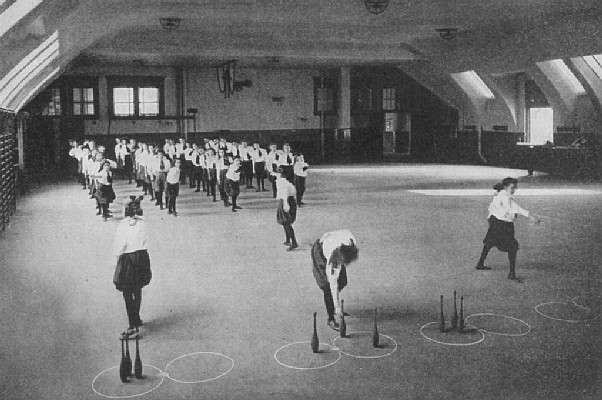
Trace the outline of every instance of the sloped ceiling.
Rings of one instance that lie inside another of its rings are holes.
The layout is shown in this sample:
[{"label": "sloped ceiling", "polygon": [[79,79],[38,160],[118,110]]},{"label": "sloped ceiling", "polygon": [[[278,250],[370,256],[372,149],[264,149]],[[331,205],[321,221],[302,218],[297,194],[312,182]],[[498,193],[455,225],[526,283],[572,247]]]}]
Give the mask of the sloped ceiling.
[{"label": "sloped ceiling", "polygon": [[[9,106],[13,107],[43,80],[48,71],[64,70],[74,63],[111,63],[134,62],[147,65],[181,65],[212,66],[236,58],[240,67],[273,68],[317,68],[373,64],[414,65],[417,60],[432,64],[436,70],[446,73],[472,69],[494,73],[523,70],[548,59],[602,53],[602,2],[598,0],[391,0],[386,10],[379,15],[369,14],[362,0],[45,0],[0,38],[0,77],[6,75],[18,62],[55,31],[59,32],[60,57],[22,89],[24,96],[17,96]],[[158,22],[161,17],[181,17],[180,28],[174,31],[164,31]],[[458,28],[457,38],[451,40],[442,39],[435,30],[444,27]],[[16,1],[0,1],[0,12]]]}]

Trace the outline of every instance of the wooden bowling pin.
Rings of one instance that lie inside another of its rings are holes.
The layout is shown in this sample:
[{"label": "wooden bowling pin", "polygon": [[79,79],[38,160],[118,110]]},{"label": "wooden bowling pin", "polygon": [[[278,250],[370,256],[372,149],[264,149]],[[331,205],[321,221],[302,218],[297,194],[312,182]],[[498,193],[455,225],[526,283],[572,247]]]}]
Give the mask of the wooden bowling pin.
[{"label": "wooden bowling pin", "polygon": [[129,381],[128,377],[127,362],[125,354],[123,339],[119,339],[121,340],[121,355],[122,355],[120,364],[119,373],[120,378],[123,383],[128,383]]},{"label": "wooden bowling pin", "polygon": [[346,338],[346,324],[344,316],[344,300],[341,300],[341,308],[340,327],[339,331],[340,333],[340,337],[344,338],[345,336]]},{"label": "wooden bowling pin", "polygon": [[133,376],[132,369],[132,360],[130,354],[129,347],[129,343],[128,339],[125,339],[126,345],[126,360],[127,364],[126,368],[128,376]]},{"label": "wooden bowling pin", "polygon": [[465,331],[465,322],[464,318],[463,301],[463,296],[461,296],[460,312],[459,323],[458,332],[460,333],[464,333]]},{"label": "wooden bowling pin", "polygon": [[139,339],[140,338],[136,337],[136,352],[134,368],[134,372],[135,376],[138,380],[142,378],[142,364],[139,351]]},{"label": "wooden bowling pin", "polygon": [[314,311],[313,318],[313,333],[311,341],[311,348],[314,354],[319,352],[319,342],[317,333],[316,320],[317,313],[315,312]]},{"label": "wooden bowling pin", "polygon": [[443,310],[443,295],[441,295],[440,298],[440,310],[438,324],[440,333],[441,332],[445,332],[445,322]]},{"label": "wooden bowling pin", "polygon": [[456,291],[454,291],[454,304],[453,313],[451,319],[451,329],[453,330],[457,330],[458,324],[458,317],[457,302],[457,298]]},{"label": "wooden bowling pin", "polygon": [[375,306],[374,311],[374,320],[372,332],[372,344],[374,348],[378,348],[379,346],[379,336],[377,324],[377,309]]}]

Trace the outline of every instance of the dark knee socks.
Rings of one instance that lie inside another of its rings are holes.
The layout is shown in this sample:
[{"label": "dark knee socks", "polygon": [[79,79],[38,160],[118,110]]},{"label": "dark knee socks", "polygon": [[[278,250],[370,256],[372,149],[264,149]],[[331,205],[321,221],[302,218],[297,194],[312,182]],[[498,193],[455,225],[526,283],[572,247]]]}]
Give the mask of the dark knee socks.
[{"label": "dark knee socks", "polygon": [[510,275],[514,276],[515,274],[516,259],[517,255],[517,251],[516,250],[508,252],[508,256],[510,271]]},{"label": "dark knee socks", "polygon": [[326,308],[328,316],[328,320],[333,320],[335,319],[334,315],[335,311],[334,301],[332,297],[332,292],[331,294],[330,288],[322,288],[324,296],[324,301]]},{"label": "dark knee socks", "polygon": [[484,266],[484,263],[487,256],[492,247],[489,245],[484,245],[482,250],[480,258],[478,262],[477,266],[481,267]]},{"label": "dark knee socks", "polygon": [[292,246],[297,246],[297,243],[293,227],[289,224],[285,224],[284,227],[285,232],[286,236],[286,241],[290,243],[291,243]]}]

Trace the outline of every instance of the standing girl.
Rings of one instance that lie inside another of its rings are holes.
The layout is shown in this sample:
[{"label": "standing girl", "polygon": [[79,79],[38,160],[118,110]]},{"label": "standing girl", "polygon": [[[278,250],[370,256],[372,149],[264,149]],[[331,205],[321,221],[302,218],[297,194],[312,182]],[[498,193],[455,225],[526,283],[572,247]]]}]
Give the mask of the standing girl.
[{"label": "standing girl", "polygon": [[518,205],[513,197],[518,184],[516,179],[508,177],[493,187],[496,191],[488,209],[488,216],[489,228],[482,244],[484,244],[481,255],[476,267],[477,270],[490,270],[491,268],[484,265],[485,260],[492,247],[497,247],[500,251],[508,253],[510,271],[508,275],[508,279],[519,281],[515,273],[516,258],[519,245],[515,237],[514,220],[518,215],[522,215],[532,220],[539,220],[536,216]]},{"label": "standing girl", "polygon": [[297,194],[297,201],[298,207],[302,207],[304,204],[302,201],[305,192],[306,186],[307,168],[310,166],[305,162],[303,154],[299,154],[295,157],[294,172],[294,182]]},{"label": "standing girl", "polygon": [[242,208],[237,205],[237,199],[240,193],[241,162],[241,158],[237,156],[233,158],[233,162],[230,165],[225,177],[226,178],[225,189],[227,196],[231,197],[232,212],[236,212],[237,210]]},{"label": "standing girl", "polygon": [[112,164],[108,161],[104,161],[103,168],[96,176],[96,182],[98,186],[95,195],[100,208],[99,212],[102,211],[103,220],[106,222],[109,217],[109,206],[116,197],[112,187],[113,175],[110,169]]},{"label": "standing girl", "polygon": [[349,314],[343,314],[340,298],[340,292],[347,284],[347,279],[346,266],[357,259],[359,251],[356,240],[352,233],[348,230],[339,230],[326,233],[314,243],[311,251],[311,255],[313,264],[313,275],[318,286],[323,292],[324,301],[328,316],[327,324],[333,329],[338,331],[340,327],[335,317],[347,316]]},{"label": "standing girl", "polygon": [[276,197],[279,202],[277,213],[277,223],[283,226],[286,238],[284,245],[289,246],[288,251],[291,251],[298,248],[294,230],[292,226],[296,219],[297,206],[295,196],[296,198],[296,191],[294,185],[284,177],[282,168],[278,167],[275,173],[276,181]]},{"label": "standing girl", "polygon": [[125,217],[120,223],[117,229],[114,244],[114,253],[117,258],[117,263],[113,279],[116,289],[123,293],[129,326],[120,336],[124,339],[132,339],[138,337],[139,328],[142,324],[140,317],[140,310],[142,297],[141,292],[142,288],[150,283],[152,276],[148,251],[148,239],[145,221],[142,217],[142,211],[140,204],[141,197],[130,196],[130,200],[125,204]]}]

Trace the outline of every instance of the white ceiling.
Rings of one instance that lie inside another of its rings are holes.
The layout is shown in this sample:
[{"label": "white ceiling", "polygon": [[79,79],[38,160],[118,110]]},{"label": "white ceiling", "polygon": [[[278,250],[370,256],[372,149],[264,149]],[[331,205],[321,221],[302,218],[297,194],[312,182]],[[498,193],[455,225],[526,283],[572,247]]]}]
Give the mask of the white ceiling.
[{"label": "white ceiling", "polygon": [[[407,60],[422,59],[455,70],[483,68],[497,72],[530,65],[534,62],[552,58],[602,53],[602,0],[392,0],[385,11],[377,15],[368,13],[362,0],[108,0],[66,1],[74,7],[74,23],[86,23],[97,39],[82,51],[82,58],[119,62],[133,60],[154,65],[210,65],[232,59],[239,59],[239,65],[275,67],[402,63]],[[170,32],[160,28],[159,17],[181,17],[180,29]],[[458,36],[452,40],[443,40],[435,30],[444,27],[458,28]]]},{"label": "white ceiling", "polygon": [[[18,22],[9,20],[11,26],[0,38],[0,79],[15,69],[21,61],[54,32],[59,34],[59,56],[21,89],[25,94],[9,102],[12,107],[36,91],[50,73],[63,72],[71,66],[104,63],[124,63],[154,66],[213,66],[235,59],[239,67],[270,68],[317,68],[362,65],[395,65],[407,71],[431,71],[443,74],[473,69],[481,73],[500,74],[533,68],[536,62],[602,53],[602,0],[392,0],[385,11],[377,15],[368,12],[362,0],[4,0],[0,1],[0,13],[19,3],[41,3]],[[159,22],[160,17],[176,17],[181,19],[180,27],[173,32],[162,29]],[[457,38],[450,40],[442,39],[436,30],[447,27],[458,28]]]}]

